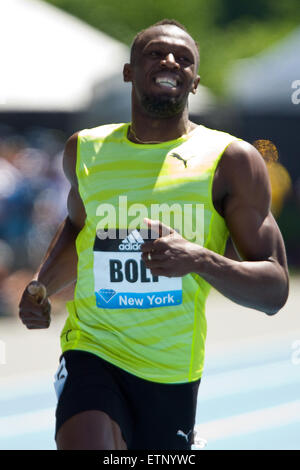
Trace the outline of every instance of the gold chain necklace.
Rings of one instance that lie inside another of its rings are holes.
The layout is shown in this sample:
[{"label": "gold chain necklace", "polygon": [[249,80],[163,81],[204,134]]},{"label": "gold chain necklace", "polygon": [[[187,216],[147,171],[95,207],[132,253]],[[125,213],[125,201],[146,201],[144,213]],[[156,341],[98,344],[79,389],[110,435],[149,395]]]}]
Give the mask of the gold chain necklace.
[{"label": "gold chain necklace", "polygon": [[[143,141],[141,140],[137,137],[135,132],[131,126],[129,126],[127,134],[128,139],[131,134],[137,142],[143,144],[159,144],[163,142],[164,141]],[[182,135],[188,135],[191,129],[191,125],[189,125],[189,127],[186,133]]]}]

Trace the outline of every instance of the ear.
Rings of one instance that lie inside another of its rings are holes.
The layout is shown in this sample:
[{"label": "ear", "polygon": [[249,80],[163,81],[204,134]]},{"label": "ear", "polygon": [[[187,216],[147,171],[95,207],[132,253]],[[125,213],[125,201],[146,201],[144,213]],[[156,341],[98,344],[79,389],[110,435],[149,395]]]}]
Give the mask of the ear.
[{"label": "ear", "polygon": [[198,74],[197,77],[195,79],[191,88],[191,92],[194,94],[196,94],[197,88],[200,82],[200,77]]},{"label": "ear", "polygon": [[127,63],[124,65],[123,72],[123,76],[124,82],[131,82],[132,80],[132,71],[131,64]]}]

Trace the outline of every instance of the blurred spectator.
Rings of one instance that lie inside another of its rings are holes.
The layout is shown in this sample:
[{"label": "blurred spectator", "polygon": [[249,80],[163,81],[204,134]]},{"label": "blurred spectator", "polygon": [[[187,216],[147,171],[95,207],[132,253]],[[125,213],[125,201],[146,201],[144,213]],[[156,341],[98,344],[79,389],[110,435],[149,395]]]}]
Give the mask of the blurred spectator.
[{"label": "blurred spectator", "polygon": [[1,126],[0,131],[0,316],[11,311],[8,298],[5,294],[5,285],[12,285],[14,282],[6,282],[8,278],[15,279],[18,273],[24,272],[26,277],[30,277],[40,262],[59,224],[66,215],[66,203],[68,188],[68,184],[62,172],[62,152],[66,137],[62,132],[49,129],[34,128],[21,135],[14,133],[13,129]]},{"label": "blurred spectator", "polygon": [[10,315],[12,312],[10,303],[9,303],[7,294],[5,290],[5,281],[11,272],[13,266],[14,258],[14,254],[12,249],[7,243],[0,239],[0,317]]},{"label": "blurred spectator", "polygon": [[269,140],[260,139],[253,142],[253,144],[263,157],[267,167],[270,179],[272,195],[271,209],[273,214],[276,218],[280,215],[285,201],[291,192],[292,188],[292,180],[286,168],[278,162],[278,151],[274,143]]}]

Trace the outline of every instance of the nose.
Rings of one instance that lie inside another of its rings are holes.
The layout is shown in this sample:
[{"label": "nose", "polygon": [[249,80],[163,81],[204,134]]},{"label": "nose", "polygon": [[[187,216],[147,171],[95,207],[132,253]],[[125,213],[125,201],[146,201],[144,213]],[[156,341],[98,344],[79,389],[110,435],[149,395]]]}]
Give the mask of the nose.
[{"label": "nose", "polygon": [[166,67],[171,69],[175,68],[179,69],[180,67],[180,66],[176,61],[175,56],[172,54],[174,53],[169,53],[164,57],[166,58],[162,59],[161,64]]}]

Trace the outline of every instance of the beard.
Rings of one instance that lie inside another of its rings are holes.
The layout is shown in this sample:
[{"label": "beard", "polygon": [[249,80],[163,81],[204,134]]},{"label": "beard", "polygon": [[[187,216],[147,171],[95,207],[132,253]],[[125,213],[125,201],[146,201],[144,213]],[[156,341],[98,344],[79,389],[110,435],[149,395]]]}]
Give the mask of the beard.
[{"label": "beard", "polygon": [[181,97],[181,99],[167,95],[154,96],[152,95],[144,94],[141,100],[141,104],[144,110],[150,115],[154,117],[161,118],[169,118],[174,116],[182,112],[187,102]]}]

